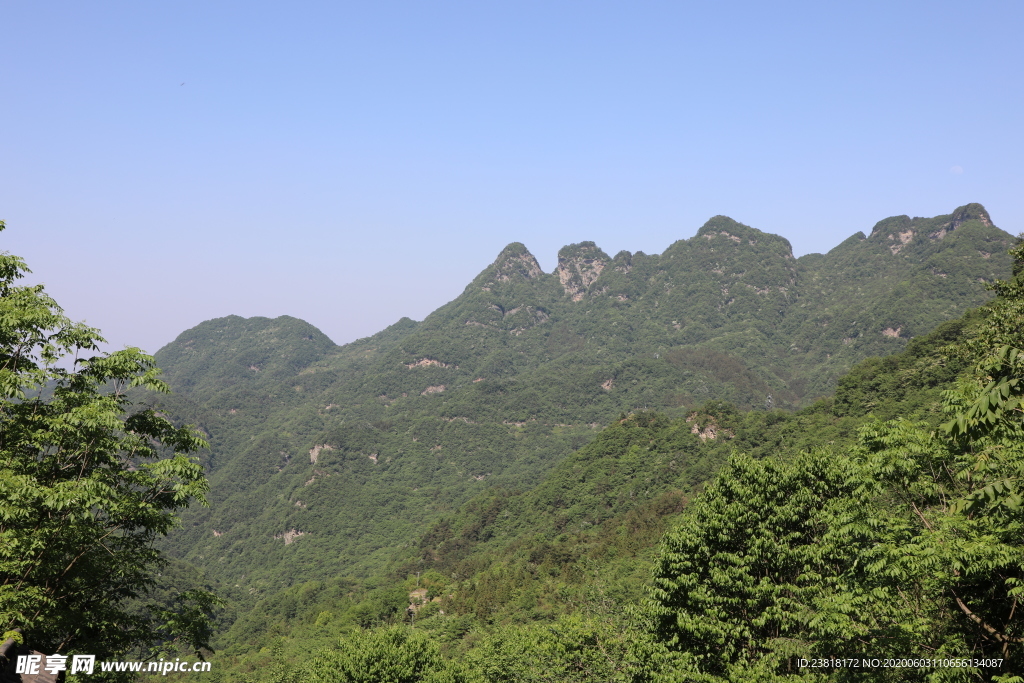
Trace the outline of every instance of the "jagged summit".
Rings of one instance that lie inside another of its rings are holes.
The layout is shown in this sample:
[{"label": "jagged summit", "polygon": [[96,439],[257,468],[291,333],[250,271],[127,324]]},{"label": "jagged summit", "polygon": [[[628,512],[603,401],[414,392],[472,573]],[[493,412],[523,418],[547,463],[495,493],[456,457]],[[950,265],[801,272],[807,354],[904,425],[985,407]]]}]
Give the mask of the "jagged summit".
[{"label": "jagged summit", "polygon": [[893,216],[880,221],[874,226],[868,239],[874,243],[883,243],[894,255],[914,249],[930,248],[926,245],[938,244],[948,235],[956,230],[961,230],[972,226],[972,232],[983,231],[994,227],[988,213],[981,204],[972,203],[957,208],[952,214],[936,216],[932,218],[916,217],[912,218],[906,215]]},{"label": "jagged summit", "polygon": [[587,241],[565,246],[558,252],[558,264],[555,270],[565,292],[574,302],[582,299],[593,282],[599,277],[611,258],[591,241]]},{"label": "jagged summit", "polygon": [[959,227],[967,221],[978,220],[985,226],[993,225],[990,217],[984,206],[979,203],[971,203],[959,207],[948,215],[937,216],[933,218],[910,217],[906,215],[893,216],[879,221],[871,231],[871,236],[893,232],[904,232],[923,222],[934,225],[945,234]]},{"label": "jagged summit", "polygon": [[957,208],[952,214],[950,222],[950,230],[955,229],[968,220],[979,220],[986,226],[992,225],[990,217],[987,211],[983,205],[979,203],[972,203]]},{"label": "jagged summit", "polygon": [[513,242],[506,246],[499,254],[495,261],[477,277],[476,284],[486,287],[498,283],[514,281],[533,280],[544,275],[536,259],[523,243]]}]

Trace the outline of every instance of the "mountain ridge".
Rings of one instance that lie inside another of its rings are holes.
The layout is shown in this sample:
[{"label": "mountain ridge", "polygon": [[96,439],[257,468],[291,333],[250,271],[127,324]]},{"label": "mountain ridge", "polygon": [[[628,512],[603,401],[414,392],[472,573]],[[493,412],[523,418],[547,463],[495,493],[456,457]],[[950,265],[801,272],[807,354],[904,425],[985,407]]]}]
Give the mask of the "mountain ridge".
[{"label": "mountain ridge", "polygon": [[309,323],[292,318],[221,318],[192,328],[156,354],[169,382],[181,395],[163,400],[169,412],[187,415],[210,435],[211,509],[190,511],[170,550],[254,596],[291,581],[327,572],[365,575],[378,570],[419,528],[489,487],[527,487],[621,413],[652,408],[677,416],[709,400],[728,401],[742,408],[798,407],[834,390],[838,377],[859,360],[901,350],[909,340],[989,298],[985,283],[1010,273],[1010,236],[994,226],[979,204],[929,219],[897,217],[878,223],[870,236],[852,236],[826,254],[794,257],[789,241],[721,216],[710,219],[692,238],[676,241],[659,255],[621,251],[612,258],[591,241],[561,248],[558,267],[546,274],[524,244],[512,242],[453,299],[419,322],[404,319],[374,335],[338,347]]}]

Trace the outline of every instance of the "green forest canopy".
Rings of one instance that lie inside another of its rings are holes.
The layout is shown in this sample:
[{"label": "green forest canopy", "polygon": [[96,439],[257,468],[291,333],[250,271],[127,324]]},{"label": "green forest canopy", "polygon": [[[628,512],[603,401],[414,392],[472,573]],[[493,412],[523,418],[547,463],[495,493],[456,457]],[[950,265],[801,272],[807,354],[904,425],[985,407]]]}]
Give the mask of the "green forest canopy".
[{"label": "green forest canopy", "polygon": [[[737,411],[718,403],[674,421],[648,412],[624,416],[531,489],[482,494],[422,536],[419,558],[400,565],[392,580],[410,577],[398,589],[312,582],[257,607],[272,630],[248,634],[275,644],[262,655],[232,655],[232,665],[259,680],[365,680],[351,662],[364,651],[391,668],[377,680],[551,681],[759,681],[779,679],[933,681],[1017,681],[1024,661],[1024,628],[1018,607],[1024,575],[1021,490],[1024,396],[1024,285],[1016,279],[998,284],[996,302],[917,341],[901,356],[866,362],[843,380],[837,397],[794,414]],[[905,659],[900,667],[800,666],[823,659]],[[704,488],[691,467],[719,457],[727,462]],[[677,520],[658,549],[653,546],[666,518]],[[411,624],[404,593],[420,601]],[[274,627],[276,610],[286,604],[291,615]]]}]

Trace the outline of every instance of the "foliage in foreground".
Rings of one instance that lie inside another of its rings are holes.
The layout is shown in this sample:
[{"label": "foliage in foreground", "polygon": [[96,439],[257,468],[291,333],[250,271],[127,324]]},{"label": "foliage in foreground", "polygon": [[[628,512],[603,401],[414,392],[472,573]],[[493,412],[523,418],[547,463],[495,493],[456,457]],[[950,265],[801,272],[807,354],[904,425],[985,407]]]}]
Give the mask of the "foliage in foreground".
[{"label": "foliage in foreground", "polygon": [[97,351],[98,331],[70,321],[40,286],[15,286],[28,270],[19,258],[0,252],[0,632],[22,627],[28,645],[50,653],[81,652],[107,658],[141,647],[205,647],[210,635],[209,613],[216,599],[204,591],[180,592],[163,603],[146,606],[143,601],[165,561],[151,544],[175,525],[174,512],[203,497],[208,488],[201,466],[187,455],[206,445],[190,428],[177,428],[153,410],[130,411],[125,392],[135,386],[166,392],[151,358],[135,348],[83,358],[81,352]]}]

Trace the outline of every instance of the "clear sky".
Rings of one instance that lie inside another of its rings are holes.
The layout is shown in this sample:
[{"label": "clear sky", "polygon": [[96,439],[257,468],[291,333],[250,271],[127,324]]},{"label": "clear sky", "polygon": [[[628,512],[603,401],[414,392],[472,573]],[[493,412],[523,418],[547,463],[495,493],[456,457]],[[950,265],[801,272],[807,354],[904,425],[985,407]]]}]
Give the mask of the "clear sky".
[{"label": "clear sky", "polygon": [[340,344],[372,333],[404,316],[419,319],[451,299],[511,241],[524,242],[549,272],[562,245],[592,239],[611,255],[621,249],[658,253],[718,213],[790,239],[797,254],[824,251],[889,215],[938,216],[973,200],[985,204],[997,225],[1015,234],[1024,228],[1024,2],[697,2],[599,1],[219,2],[215,1],[43,2],[0,0],[3,46],[0,63],[0,218],[7,221],[0,248],[22,256],[71,317],[101,328],[115,347],[138,345],[152,353],[187,328],[212,317],[290,314],[310,321]]}]

